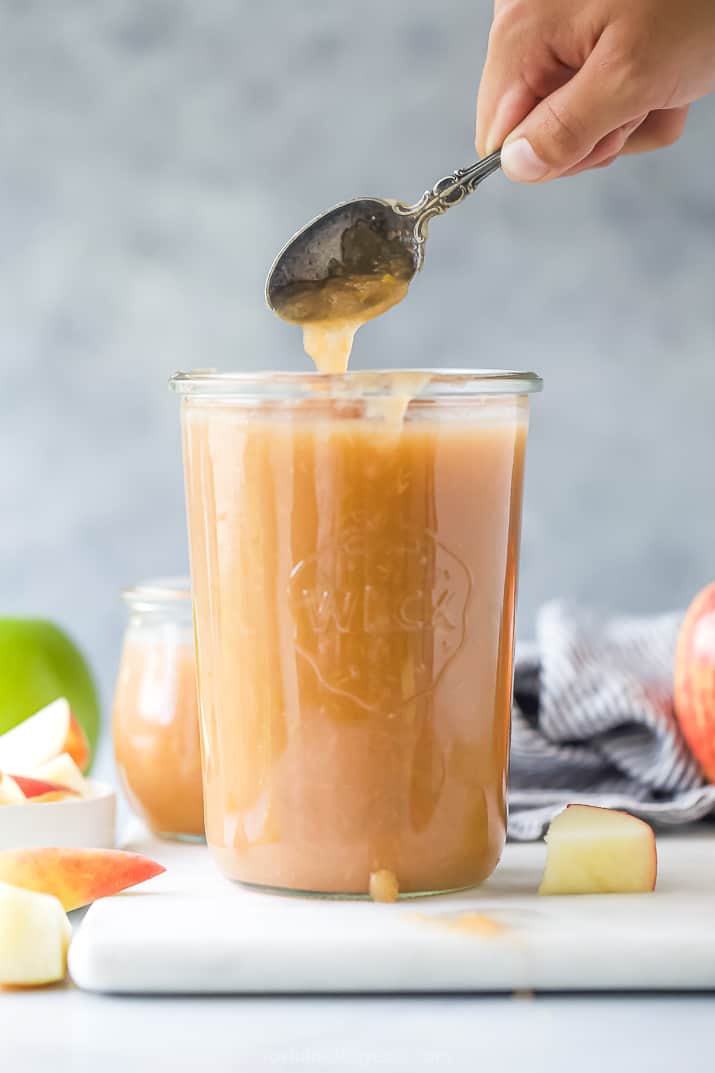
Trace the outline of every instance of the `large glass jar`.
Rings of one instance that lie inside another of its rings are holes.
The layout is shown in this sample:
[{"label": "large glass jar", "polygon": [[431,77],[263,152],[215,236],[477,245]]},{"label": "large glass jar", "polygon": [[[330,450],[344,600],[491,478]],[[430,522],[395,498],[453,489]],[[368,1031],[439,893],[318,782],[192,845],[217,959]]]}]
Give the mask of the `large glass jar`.
[{"label": "large glass jar", "polygon": [[497,863],[505,836],[514,614],[529,393],[540,388],[538,376],[517,373],[412,371],[406,373],[259,375],[176,374],[172,385],[181,394],[185,474],[196,625],[208,843],[225,875],[255,885],[325,894],[416,895],[464,888],[486,879]]},{"label": "large glass jar", "polygon": [[203,804],[194,643],[189,579],[173,578],[145,582],[122,592],[129,612],[113,706],[113,738],[116,764],[122,788],[133,811],[159,836],[186,839],[203,839],[204,830]]}]

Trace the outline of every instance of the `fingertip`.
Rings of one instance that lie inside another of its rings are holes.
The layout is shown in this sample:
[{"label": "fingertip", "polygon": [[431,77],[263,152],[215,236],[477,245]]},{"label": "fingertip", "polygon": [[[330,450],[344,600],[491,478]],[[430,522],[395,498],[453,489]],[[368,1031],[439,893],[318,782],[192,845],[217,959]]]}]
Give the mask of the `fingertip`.
[{"label": "fingertip", "polygon": [[549,170],[549,165],[543,160],[538,155],[527,138],[522,135],[517,134],[506,140],[501,151],[501,167],[508,179],[518,182],[537,182],[545,178]]},{"label": "fingertip", "polygon": [[620,158],[621,154],[615,154],[598,163],[593,166],[596,169],[604,169],[610,167]]},{"label": "fingertip", "polygon": [[669,147],[676,143],[684,132],[688,114],[688,107],[654,111],[649,114],[638,128],[628,139],[623,151],[627,155],[652,151]]}]

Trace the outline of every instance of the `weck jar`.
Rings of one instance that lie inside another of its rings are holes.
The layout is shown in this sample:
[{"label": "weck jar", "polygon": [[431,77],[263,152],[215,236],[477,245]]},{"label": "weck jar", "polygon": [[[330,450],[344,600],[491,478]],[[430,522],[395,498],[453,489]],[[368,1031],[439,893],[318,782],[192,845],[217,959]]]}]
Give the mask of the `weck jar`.
[{"label": "weck jar", "polygon": [[272,889],[339,895],[373,895],[376,876],[393,897],[463,889],[484,880],[496,866],[505,837],[514,617],[529,394],[542,384],[531,372],[412,371],[344,374],[175,374],[171,384],[181,397],[183,447],[198,660],[207,838],[212,853],[227,877]]}]

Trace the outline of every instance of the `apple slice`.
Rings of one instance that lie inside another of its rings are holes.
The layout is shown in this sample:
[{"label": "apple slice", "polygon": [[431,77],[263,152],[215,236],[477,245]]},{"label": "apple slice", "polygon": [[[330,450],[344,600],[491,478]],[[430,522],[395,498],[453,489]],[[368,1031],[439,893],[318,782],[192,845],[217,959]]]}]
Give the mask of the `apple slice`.
[{"label": "apple slice", "polygon": [[25,795],[13,778],[0,772],[0,805],[15,804],[21,804],[25,803]]},{"label": "apple slice", "polygon": [[79,795],[77,791],[69,787],[22,775],[11,775],[9,776],[19,788],[25,799],[35,801],[52,799],[59,800],[68,797],[78,797]]},{"label": "apple slice", "polygon": [[71,938],[71,925],[57,898],[48,895],[31,892],[0,882],[0,986],[36,986],[62,980],[66,973],[67,953]]},{"label": "apple slice", "polygon": [[68,753],[64,753],[38,767],[25,773],[31,777],[56,784],[74,791],[82,797],[91,796],[90,784],[82,774],[76,763]]},{"label": "apple slice", "polygon": [[26,803],[31,804],[42,804],[62,802],[70,800],[77,800],[78,796],[75,792],[63,787],[60,787],[54,790],[48,791],[26,799]]},{"label": "apple slice", "polygon": [[0,851],[0,882],[10,883],[23,888],[56,896],[67,912],[88,904],[99,898],[112,895],[163,873],[166,868],[147,857],[124,851],[94,849],[42,848]]},{"label": "apple slice", "polygon": [[87,766],[90,756],[89,746],[84,732],[75,718],[66,699],[59,698],[0,737],[0,769],[27,772],[37,768],[63,753],[68,753],[82,771]]},{"label": "apple slice", "polygon": [[592,806],[572,804],[553,819],[546,835],[547,859],[539,894],[546,895],[650,892],[655,888],[657,867],[656,843],[653,830],[647,823],[624,812]]}]

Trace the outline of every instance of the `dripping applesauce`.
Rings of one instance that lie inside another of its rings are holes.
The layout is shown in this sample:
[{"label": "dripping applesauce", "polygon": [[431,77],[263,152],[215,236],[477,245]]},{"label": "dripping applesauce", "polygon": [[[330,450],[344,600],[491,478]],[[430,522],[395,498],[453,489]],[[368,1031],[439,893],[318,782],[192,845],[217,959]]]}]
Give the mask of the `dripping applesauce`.
[{"label": "dripping applesauce", "polygon": [[296,281],[277,289],[273,297],[273,307],[281,318],[303,328],[305,350],[321,373],[346,373],[355,333],[364,324],[390,309],[405,297],[415,270],[412,255],[398,238],[385,236],[362,219],[346,229],[341,240],[341,258],[332,260],[328,267],[328,275],[321,279]]}]

